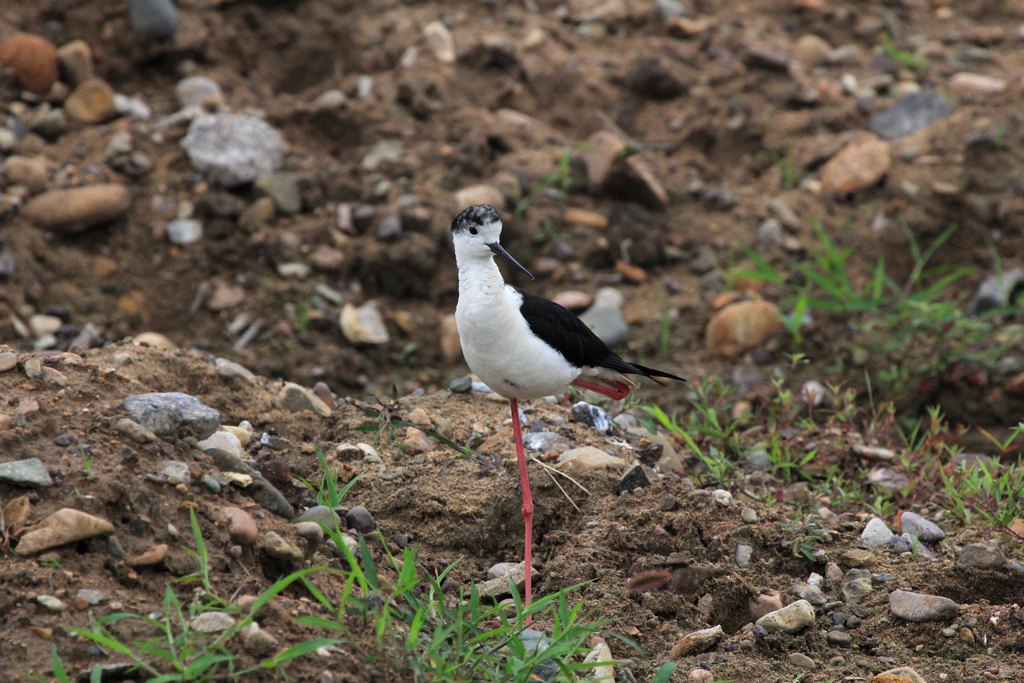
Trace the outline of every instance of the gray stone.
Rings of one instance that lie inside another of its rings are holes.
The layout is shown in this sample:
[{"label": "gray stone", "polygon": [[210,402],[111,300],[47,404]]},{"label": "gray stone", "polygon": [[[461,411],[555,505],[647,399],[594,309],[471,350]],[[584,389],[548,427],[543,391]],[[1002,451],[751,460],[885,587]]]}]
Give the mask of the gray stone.
[{"label": "gray stone", "polygon": [[222,488],[221,484],[212,476],[206,473],[200,480],[200,484],[212,493],[217,494],[221,492]]},{"label": "gray stone", "polygon": [[220,413],[193,396],[178,392],[129,395],[124,401],[124,406],[129,415],[138,423],[158,435],[193,436],[199,439],[204,439],[214,433],[220,425]]},{"label": "gray stone", "polygon": [[741,519],[744,523],[749,524],[754,524],[758,522],[758,517],[757,512],[753,509],[749,507],[744,507],[741,511]]},{"label": "gray stone", "polygon": [[573,444],[569,439],[555,432],[531,432],[523,435],[523,443],[525,449],[539,452],[554,451],[563,452],[571,448]]},{"label": "gray stone", "polygon": [[191,474],[187,464],[179,461],[169,460],[161,461],[161,476],[170,484],[181,483],[187,485],[191,483]]},{"label": "gray stone", "polygon": [[959,608],[953,600],[940,596],[924,594],[901,590],[896,590],[889,594],[889,610],[896,617],[911,622],[917,623],[931,621],[951,620],[957,617],[959,613]]},{"label": "gray stone", "polygon": [[200,613],[191,622],[191,628],[196,631],[204,633],[215,633],[227,630],[235,624],[235,619],[231,616],[224,612],[214,611]]},{"label": "gray stone", "polygon": [[254,383],[257,377],[254,373],[238,363],[225,358],[218,357],[215,361],[215,367],[219,375],[223,377],[240,379],[248,383]]},{"label": "gray stone", "polygon": [[924,541],[940,541],[945,537],[945,533],[934,523],[912,512],[903,512],[900,518],[903,532]]},{"label": "gray stone", "polygon": [[799,581],[794,583],[793,590],[796,595],[800,598],[806,600],[813,605],[818,606],[824,605],[827,601],[825,594],[819,586]]},{"label": "gray stone", "polygon": [[957,567],[961,569],[971,568],[988,569],[1000,569],[1006,566],[1007,559],[1004,553],[996,546],[979,543],[974,543],[966,546],[960,551],[957,562]]},{"label": "gray stone", "polygon": [[828,632],[826,635],[826,639],[829,643],[843,647],[846,647],[850,645],[852,641],[852,637],[848,632],[844,631],[833,630]]},{"label": "gray stone", "polygon": [[735,557],[736,565],[740,568],[745,568],[749,566],[752,558],[753,548],[749,545],[741,544],[736,546]]},{"label": "gray stone", "polygon": [[919,538],[908,533],[904,533],[899,535],[894,535],[890,540],[890,544],[896,552],[901,553],[910,552],[924,559],[934,559],[935,554],[924,545]]},{"label": "gray stone", "polygon": [[255,187],[272,200],[276,209],[283,214],[298,214],[302,208],[302,203],[300,189],[301,174],[293,172],[275,172],[262,175],[255,181]]},{"label": "gray stone", "polygon": [[129,6],[129,21],[132,31],[143,37],[165,39],[173,36],[179,26],[179,20],[174,3],[170,0],[131,0]]},{"label": "gray stone", "polygon": [[53,483],[47,469],[37,457],[22,460],[0,463],[0,481],[26,486],[44,488],[51,487]]},{"label": "gray stone", "polygon": [[790,653],[787,658],[788,662],[793,665],[808,670],[813,670],[817,668],[817,665],[815,661],[809,657],[801,653]]},{"label": "gray stone", "polygon": [[346,515],[346,524],[348,529],[351,529],[363,534],[373,531],[376,527],[375,521],[371,513],[363,506],[355,506],[348,511]]},{"label": "gray stone", "polygon": [[932,91],[921,91],[906,95],[893,106],[872,116],[868,125],[871,131],[886,139],[895,139],[903,137],[932,124],[943,118],[953,111],[953,105],[942,96]]},{"label": "gray stone", "polygon": [[[241,631],[241,637],[243,645],[248,652],[253,655],[259,657],[266,657],[277,651],[279,647],[279,642],[273,635],[262,629],[255,621]],[[322,677],[318,680],[324,680]]]},{"label": "gray stone", "polygon": [[713,501],[724,507],[728,507],[734,502],[734,498],[730,492],[724,489],[715,489],[711,495]]},{"label": "gray stone", "polygon": [[449,386],[449,390],[454,393],[469,393],[472,389],[473,384],[472,377],[468,375],[463,375],[452,380]]},{"label": "gray stone", "polygon": [[754,471],[767,471],[771,466],[771,462],[766,448],[762,446],[754,446],[744,454],[744,458],[750,468]]},{"label": "gray stone", "polygon": [[861,545],[867,548],[875,548],[883,546],[889,543],[894,535],[892,532],[882,520],[876,517],[872,517],[868,522],[860,537]]},{"label": "gray stone", "polygon": [[492,565],[487,572],[487,579],[489,580],[500,579],[507,576],[518,567],[522,565],[522,563],[507,562],[502,562]]},{"label": "gray stone", "polygon": [[613,424],[609,416],[601,407],[581,401],[572,406],[571,419],[575,422],[581,423],[592,427],[598,432],[603,434],[608,432],[612,428]]},{"label": "gray stone", "polygon": [[640,463],[636,463],[625,472],[620,478],[618,485],[618,492],[631,491],[638,488],[645,488],[651,486],[651,481],[643,467]]},{"label": "gray stone", "polygon": [[252,182],[260,176],[277,170],[282,162],[284,150],[284,139],[278,131],[256,116],[245,114],[218,113],[200,116],[194,119],[181,143],[194,167],[205,175],[211,182],[227,187],[234,187]]},{"label": "gray stone", "polygon": [[253,483],[242,491],[265,509],[281,517],[290,520],[295,516],[294,509],[284,496],[277,488],[257,474],[253,479]]},{"label": "gray stone", "polygon": [[843,578],[841,588],[841,592],[845,601],[850,604],[857,604],[873,590],[871,572],[863,569],[854,568],[849,570]]},{"label": "gray stone", "polygon": [[223,102],[223,91],[217,82],[207,76],[193,76],[182,79],[175,85],[175,94],[181,106],[186,107],[192,106],[200,107],[209,102]]},{"label": "gray stone", "polygon": [[330,507],[323,505],[316,505],[304,511],[294,519],[294,523],[309,522],[317,523],[336,530],[340,528],[340,519],[337,513],[333,511]]},{"label": "gray stone", "polygon": [[578,317],[593,330],[596,335],[610,347],[620,346],[625,343],[628,333],[628,326],[622,314],[623,296],[617,289],[606,287],[598,290],[593,305]]},{"label": "gray stone", "polygon": [[757,620],[756,624],[769,632],[783,632],[789,634],[795,633],[806,627],[814,624],[815,614],[813,606],[807,600],[799,600],[780,609],[766,614]]},{"label": "gray stone", "polygon": [[169,222],[166,227],[166,234],[169,241],[174,244],[182,246],[193,244],[201,240],[203,236],[203,226],[200,221],[192,219],[176,219]]}]

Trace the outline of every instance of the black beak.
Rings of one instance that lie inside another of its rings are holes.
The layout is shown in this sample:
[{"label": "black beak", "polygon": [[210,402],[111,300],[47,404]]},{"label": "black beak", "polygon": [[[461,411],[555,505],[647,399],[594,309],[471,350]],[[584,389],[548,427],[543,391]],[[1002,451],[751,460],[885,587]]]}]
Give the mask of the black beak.
[{"label": "black beak", "polygon": [[534,276],[522,265],[515,259],[497,242],[486,244],[493,252],[509,261],[513,266],[523,273],[525,273],[531,280],[535,280]]}]

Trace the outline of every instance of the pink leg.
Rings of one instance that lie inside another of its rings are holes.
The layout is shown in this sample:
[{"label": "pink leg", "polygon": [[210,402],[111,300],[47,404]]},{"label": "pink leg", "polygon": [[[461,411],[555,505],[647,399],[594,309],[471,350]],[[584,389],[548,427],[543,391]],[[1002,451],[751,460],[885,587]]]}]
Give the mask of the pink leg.
[{"label": "pink leg", "polygon": [[[523,498],[522,513],[524,522],[525,542],[525,598],[524,607],[529,607],[532,593],[532,537],[533,505],[529,482],[526,459],[523,445],[518,404],[517,399],[513,398],[509,400],[513,426],[515,443],[521,484]],[[525,623],[528,627],[532,622],[532,617],[527,615]]]}]

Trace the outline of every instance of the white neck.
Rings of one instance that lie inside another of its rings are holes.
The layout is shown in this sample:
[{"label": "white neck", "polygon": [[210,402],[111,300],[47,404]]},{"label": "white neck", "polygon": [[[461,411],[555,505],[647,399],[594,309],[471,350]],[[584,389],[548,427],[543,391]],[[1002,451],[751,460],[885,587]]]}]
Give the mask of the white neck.
[{"label": "white neck", "polygon": [[469,298],[488,297],[504,291],[504,282],[500,271],[492,258],[476,258],[462,259],[456,253],[459,279],[459,288],[460,298],[465,297]]}]

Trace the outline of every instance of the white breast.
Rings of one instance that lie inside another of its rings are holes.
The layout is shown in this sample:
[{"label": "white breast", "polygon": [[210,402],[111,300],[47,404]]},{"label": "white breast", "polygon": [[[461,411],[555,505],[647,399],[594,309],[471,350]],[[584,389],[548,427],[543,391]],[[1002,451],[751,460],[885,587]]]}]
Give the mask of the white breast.
[{"label": "white breast", "polygon": [[456,312],[456,321],[465,358],[471,370],[499,394],[509,398],[532,399],[564,392],[569,384],[580,374],[581,369],[571,365],[554,349],[531,332],[528,324],[519,311],[523,297],[510,286],[485,287],[477,280],[472,288],[463,288],[460,277],[460,294]]}]

